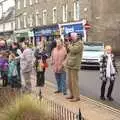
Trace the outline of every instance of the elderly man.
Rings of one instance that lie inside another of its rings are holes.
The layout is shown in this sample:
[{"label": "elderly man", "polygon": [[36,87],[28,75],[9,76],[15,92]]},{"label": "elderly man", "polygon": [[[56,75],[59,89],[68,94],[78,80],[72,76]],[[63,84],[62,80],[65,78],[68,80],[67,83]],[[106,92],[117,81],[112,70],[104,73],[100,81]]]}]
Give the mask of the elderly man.
[{"label": "elderly man", "polygon": [[68,97],[66,98],[68,99],[72,99],[69,101],[74,102],[79,101],[80,99],[80,94],[78,78],[78,73],[80,69],[81,61],[82,57],[83,47],[82,39],[83,38],[79,39],[77,33],[71,33],[71,44],[68,45],[68,51],[69,51],[66,63],[66,67],[68,71],[68,83],[70,92],[70,96]]}]

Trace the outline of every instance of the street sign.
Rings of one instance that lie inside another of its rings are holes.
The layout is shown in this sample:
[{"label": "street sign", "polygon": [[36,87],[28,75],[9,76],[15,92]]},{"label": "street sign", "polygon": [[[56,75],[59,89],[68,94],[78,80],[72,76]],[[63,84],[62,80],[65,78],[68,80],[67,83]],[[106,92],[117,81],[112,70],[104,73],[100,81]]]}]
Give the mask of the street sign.
[{"label": "street sign", "polygon": [[84,25],[86,30],[90,29],[91,27],[91,25],[87,23]]}]

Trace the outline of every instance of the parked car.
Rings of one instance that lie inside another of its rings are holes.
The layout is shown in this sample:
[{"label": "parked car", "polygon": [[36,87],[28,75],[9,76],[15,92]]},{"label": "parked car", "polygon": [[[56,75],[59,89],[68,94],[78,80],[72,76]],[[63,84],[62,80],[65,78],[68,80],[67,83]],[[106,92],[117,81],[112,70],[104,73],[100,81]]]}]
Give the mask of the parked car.
[{"label": "parked car", "polygon": [[83,54],[81,66],[84,67],[99,67],[100,65],[100,58],[104,53],[104,44],[103,43],[93,42],[85,42],[84,45]]}]

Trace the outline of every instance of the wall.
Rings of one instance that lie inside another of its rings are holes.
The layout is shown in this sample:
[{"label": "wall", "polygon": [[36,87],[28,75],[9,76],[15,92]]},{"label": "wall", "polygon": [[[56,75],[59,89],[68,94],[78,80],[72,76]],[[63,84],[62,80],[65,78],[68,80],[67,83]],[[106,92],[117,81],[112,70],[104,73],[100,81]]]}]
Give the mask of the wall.
[{"label": "wall", "polygon": [[120,1],[116,0],[92,0],[91,3],[91,20],[89,21],[92,26],[91,31],[90,29],[88,33],[89,37],[89,40],[92,41],[102,41],[106,44],[110,44],[113,48],[114,52],[118,54],[119,52],[120,54],[120,46],[119,48],[120,42],[120,12],[119,8],[120,4]]}]

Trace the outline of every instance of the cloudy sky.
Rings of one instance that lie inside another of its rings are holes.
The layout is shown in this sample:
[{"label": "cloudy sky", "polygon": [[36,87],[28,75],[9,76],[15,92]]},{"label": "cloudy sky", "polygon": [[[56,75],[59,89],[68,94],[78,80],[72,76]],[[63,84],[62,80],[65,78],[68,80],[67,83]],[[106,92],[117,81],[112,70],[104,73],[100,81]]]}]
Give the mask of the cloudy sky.
[{"label": "cloudy sky", "polygon": [[[6,0],[6,2],[4,2],[3,7],[3,11],[5,12],[9,7],[14,6],[14,1],[16,0]],[[2,14],[1,7],[0,5],[0,7],[0,18]],[[4,0],[0,0],[0,2],[2,1]]]}]

